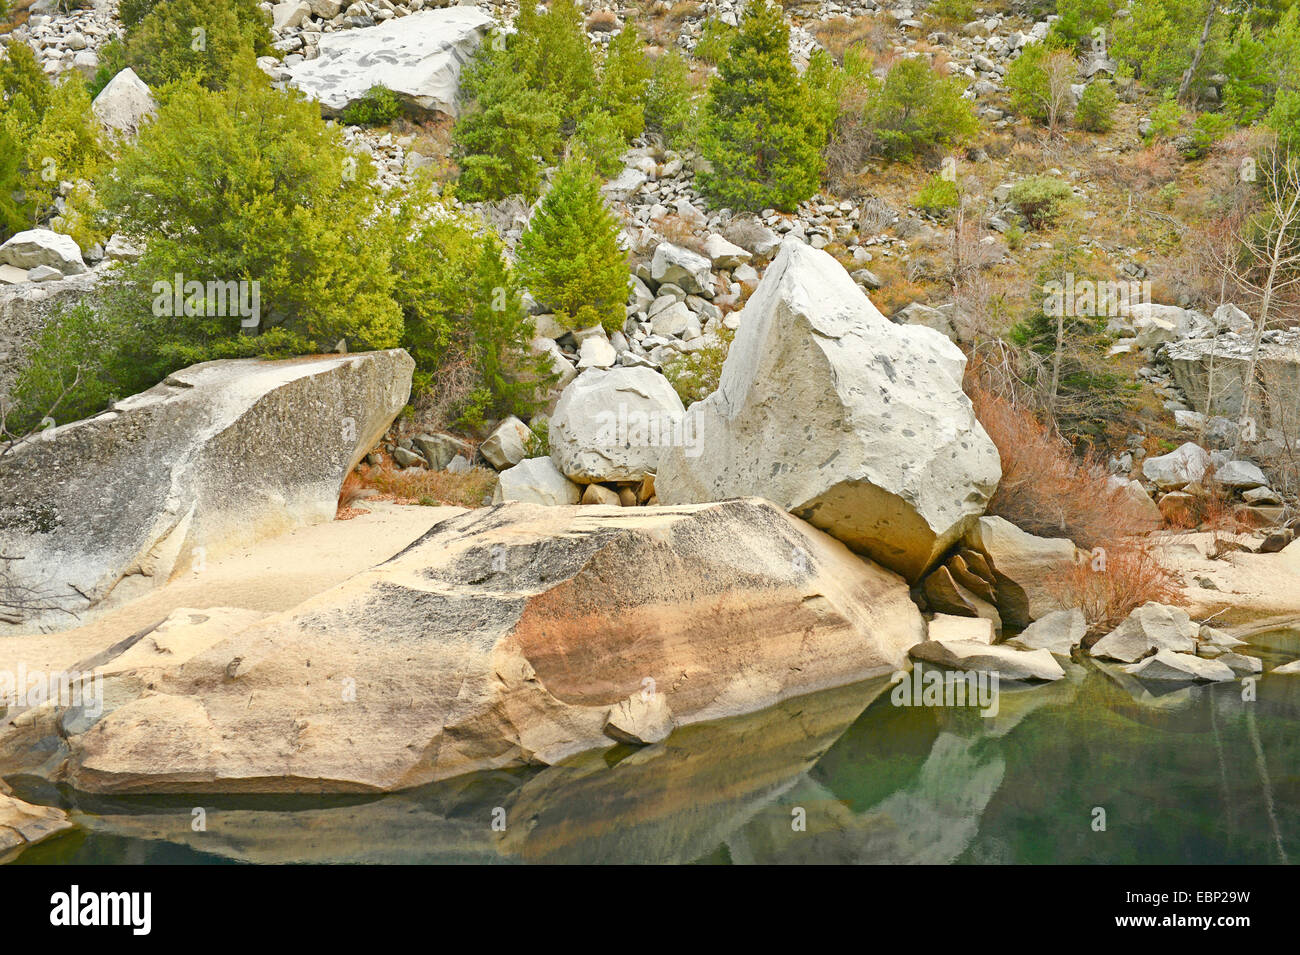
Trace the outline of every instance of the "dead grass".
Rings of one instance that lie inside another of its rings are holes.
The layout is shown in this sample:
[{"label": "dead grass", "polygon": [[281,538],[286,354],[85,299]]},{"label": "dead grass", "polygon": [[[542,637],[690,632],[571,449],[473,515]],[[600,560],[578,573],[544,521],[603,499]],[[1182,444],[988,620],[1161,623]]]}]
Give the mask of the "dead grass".
[{"label": "dead grass", "polygon": [[361,487],[377,490],[381,499],[388,499],[400,504],[418,504],[431,506],[450,505],[474,508],[483,506],[484,498],[491,492],[497,481],[495,472],[478,468],[459,473],[418,469],[395,469],[389,466],[369,467],[363,466],[360,476]]},{"label": "dead grass", "polygon": [[873,16],[846,17],[840,16],[823,21],[812,28],[812,32],[818,41],[838,63],[842,63],[845,52],[851,47],[858,46],[877,56],[891,50],[894,44],[894,37],[889,27],[883,20]]}]

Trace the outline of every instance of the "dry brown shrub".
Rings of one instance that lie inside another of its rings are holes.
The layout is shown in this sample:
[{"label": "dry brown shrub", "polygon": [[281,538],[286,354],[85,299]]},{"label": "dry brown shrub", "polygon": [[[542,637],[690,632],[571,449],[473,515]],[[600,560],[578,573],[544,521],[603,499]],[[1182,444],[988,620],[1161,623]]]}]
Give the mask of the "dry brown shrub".
[{"label": "dry brown shrub", "polygon": [[1148,539],[1130,538],[1106,548],[1099,548],[1066,570],[1050,576],[1046,581],[1047,589],[1063,607],[1077,607],[1083,611],[1092,635],[1111,631],[1136,608],[1147,602],[1178,603],[1180,596],[1173,577],[1160,561],[1156,545]]},{"label": "dry brown shrub", "polygon": [[585,27],[587,31],[612,32],[618,23],[617,15],[611,10],[606,9],[593,12],[586,19]]},{"label": "dry brown shrub", "polygon": [[459,410],[463,408],[477,382],[477,373],[470,358],[465,358],[459,361],[445,363],[434,375],[431,384],[415,397],[413,404],[413,415],[399,422],[399,430],[413,434],[427,431],[433,432],[454,430]]},{"label": "dry brown shrub", "polygon": [[364,486],[375,489],[382,496],[402,504],[453,505],[474,508],[482,506],[485,495],[491,492],[497,481],[496,472],[477,468],[458,473],[411,468],[395,469],[388,467],[363,468],[361,479]]},{"label": "dry brown shrub", "polygon": [[1182,161],[1177,151],[1170,143],[1160,141],[1116,161],[1115,153],[1104,156],[1106,174],[1131,191],[1142,194],[1148,193],[1174,180]]},{"label": "dry brown shrub", "polygon": [[697,234],[692,226],[680,216],[674,213],[666,216],[655,222],[656,231],[668,242],[694,251],[703,254],[705,237]]},{"label": "dry brown shrub", "polygon": [[1000,452],[1003,477],[987,511],[1039,537],[1067,537],[1088,551],[1087,558],[1057,577],[1050,586],[1062,606],[1080,606],[1094,632],[1112,627],[1136,606],[1151,600],[1169,602],[1177,598],[1173,577],[1160,561],[1153,543],[1139,535],[1155,528],[1120,490],[1109,487],[1107,470],[1097,462],[1078,458],[1069,444],[1035,414],[1024,384],[1006,369],[977,351],[969,361],[966,384],[976,415]]},{"label": "dry brown shrub", "polygon": [[336,512],[336,520],[346,520],[368,512],[356,508],[355,505],[366,496],[366,488],[361,475],[354,470],[348,473],[345,478],[339,494]]}]

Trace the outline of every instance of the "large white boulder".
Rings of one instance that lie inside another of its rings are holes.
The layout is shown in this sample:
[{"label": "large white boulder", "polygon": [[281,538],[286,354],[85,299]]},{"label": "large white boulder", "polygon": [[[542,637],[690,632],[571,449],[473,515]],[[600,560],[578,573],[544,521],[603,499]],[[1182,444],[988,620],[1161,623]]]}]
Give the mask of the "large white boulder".
[{"label": "large white boulder", "polygon": [[1143,475],[1163,490],[1175,490],[1198,481],[1203,477],[1211,462],[1210,453],[1193,442],[1186,442],[1174,451],[1164,455],[1146,458],[1142,464]]},{"label": "large white boulder", "polygon": [[10,562],[11,581],[41,598],[0,615],[0,639],[5,628],[21,632],[72,627],[88,612],[134,597],[224,552],[302,524],[333,519],[343,479],[380,438],[408,399],[414,363],[404,350],[395,350],[270,362],[253,359],[212,361],[178,371],[151,389],[116,403],[111,411],[37,433],[0,458],[0,553],[23,558]]},{"label": "large white boulder", "polygon": [[79,246],[71,237],[48,229],[38,228],[17,233],[0,246],[0,263],[23,269],[32,269],[41,266],[50,266],[65,275],[79,274],[87,271]]},{"label": "large white boulder", "polygon": [[669,447],[661,459],[656,486],[661,503],[680,503],[758,494],[774,501],[880,563],[915,581],[981,516],[1001,476],[998,452],[978,421],[961,386],[965,360],[960,349],[929,328],[896,325],[885,319],[832,256],[793,239],[787,240],[746,305],[716,391],[687,411],[683,429],[693,435],[698,454],[692,458],[683,448]]},{"label": "large white boulder", "polygon": [[699,453],[693,434],[684,428],[684,409],[680,398],[662,375],[646,367],[628,366],[605,369],[593,368],[583,371],[563,392],[549,421],[549,440],[552,459],[563,474],[576,482],[636,481],[655,470],[665,447],[677,446],[686,454]]},{"label": "large white boulder", "polygon": [[713,280],[710,259],[694,251],[666,242],[661,242],[655,249],[650,266],[652,279],[658,283],[669,283],[677,285],[689,294],[712,293]]},{"label": "large white boulder", "polygon": [[494,496],[494,503],[513,501],[545,505],[578,505],[582,495],[582,489],[563,475],[549,457],[528,458],[500,473]]},{"label": "large white boulder", "polygon": [[323,34],[319,42],[319,57],[288,67],[290,84],[316,98],[328,114],[336,114],[377,85],[385,86],[414,108],[456,116],[460,72],[494,23],[492,16],[473,4],[435,9],[391,19],[375,26]]},{"label": "large white boulder", "polygon": [[106,131],[132,137],[137,135],[142,124],[156,113],[156,104],[149,88],[129,66],[114,76],[93,101],[92,111]]},{"label": "large white boulder", "polygon": [[866,561],[766,501],[746,500],[681,508],[625,509],[508,504],[449,517],[393,558],[286,612],[270,615],[197,652],[182,655],[146,682],[130,671],[105,679],[105,713],[97,721],[68,714],[66,735],[49,742],[68,755],[58,778],[84,792],[149,792],[164,787],[194,792],[371,792],[401,790],[462,773],[551,763],[622,740],[650,741],[675,726],[757,711],[789,698],[894,672],[905,664],[907,649],[924,637],[924,624],[901,578]]},{"label": "large white boulder", "polygon": [[1090,650],[1093,656],[1132,664],[1158,650],[1195,654],[1199,628],[1182,609],[1154,602],[1148,602],[1133,610],[1118,627],[1097,641]]}]

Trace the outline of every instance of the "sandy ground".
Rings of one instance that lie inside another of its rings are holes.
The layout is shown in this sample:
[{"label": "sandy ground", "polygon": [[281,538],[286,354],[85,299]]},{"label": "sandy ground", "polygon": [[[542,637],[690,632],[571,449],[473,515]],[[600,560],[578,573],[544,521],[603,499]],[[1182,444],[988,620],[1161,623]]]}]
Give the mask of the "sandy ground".
[{"label": "sandy ground", "polygon": [[15,672],[19,661],[29,670],[64,670],[142,629],[153,626],[177,608],[235,607],[266,612],[285,610],[396,554],[440,521],[464,511],[456,507],[401,506],[384,502],[365,502],[368,513],[346,520],[301,527],[210,561],[203,571],[177,578],[139,598],[108,611],[83,626],[59,633],[0,638],[0,671]]},{"label": "sandy ground", "polygon": [[1214,534],[1202,532],[1175,536],[1168,539],[1162,551],[1166,563],[1180,575],[1183,582],[1184,607],[1195,620],[1205,621],[1240,636],[1272,629],[1300,625],[1300,540],[1275,554],[1232,552],[1216,559],[1209,556],[1214,550]]}]

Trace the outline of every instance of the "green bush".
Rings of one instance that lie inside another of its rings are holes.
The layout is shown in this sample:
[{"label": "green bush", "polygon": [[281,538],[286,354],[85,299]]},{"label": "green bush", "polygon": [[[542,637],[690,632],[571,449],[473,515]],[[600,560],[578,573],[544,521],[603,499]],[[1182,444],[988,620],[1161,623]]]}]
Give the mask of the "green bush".
[{"label": "green bush", "polygon": [[343,147],[341,129],[322,122],[317,104],[291,91],[277,91],[254,79],[247,84],[211,92],[193,78],[178,84],[99,190],[105,211],[114,227],[146,248],[139,261],[126,268],[126,276],[147,302],[155,282],[171,282],[177,272],[195,281],[259,282],[261,323],[251,335],[236,316],[156,317],[160,366],[202,360],[212,347],[231,349],[231,338],[249,338],[237,348],[256,348],[256,338],[279,327],[305,350],[331,350],[340,338],[356,350],[396,346],[402,333],[402,314],[393,299],[388,241],[371,223],[377,192],[370,163]]},{"label": "green bush", "polygon": [[1171,139],[1178,134],[1181,128],[1184,115],[1184,111],[1172,94],[1168,94],[1152,111],[1150,118],[1150,125],[1146,137],[1147,141],[1153,141],[1159,139]]},{"label": "green bush", "polygon": [[124,27],[129,30],[139,24],[153,9],[162,0],[121,0],[118,12],[119,17]]},{"label": "green bush", "polygon": [[[639,35],[631,22],[610,42],[597,75],[595,54],[584,30],[580,10],[571,0],[554,0],[543,14],[525,3],[516,22],[517,32],[504,37],[496,36],[483,43],[461,76],[461,95],[465,105],[453,132],[453,155],[460,167],[459,188],[461,197],[472,201],[493,200],[519,192],[532,201],[540,193],[542,169],[556,161],[566,141],[577,134],[607,173],[630,137],[640,134],[645,124],[645,93],[650,76]],[[597,114],[608,116],[620,142],[615,146],[608,121]]]},{"label": "green bush", "polygon": [[1009,202],[1026,220],[1033,229],[1040,229],[1052,225],[1063,213],[1067,202],[1072,194],[1067,184],[1051,176],[1039,175],[1020,180],[1012,188],[1008,197]]},{"label": "green bush", "polygon": [[644,43],[633,20],[629,17],[621,30],[607,46],[601,70],[599,98],[602,110],[612,116],[623,139],[628,141],[642,134],[646,124],[646,97],[652,74],[651,64],[644,51]]},{"label": "green bush", "polygon": [[75,182],[92,178],[107,158],[98,122],[91,113],[91,100],[82,76],[73,70],[56,85],[48,80],[27,43],[11,42],[6,48],[6,58],[0,61],[0,131],[6,144],[0,164],[0,230],[12,233],[52,214],[61,181]]},{"label": "green bush", "polygon": [[142,364],[128,360],[132,345],[139,343],[139,333],[121,312],[100,309],[84,303],[53,313],[34,341],[26,361],[15,380],[11,393],[14,409],[5,425],[14,434],[26,433],[37,427],[47,415],[60,422],[78,420],[102,410],[112,399],[126,397],[152,385],[156,380]]},{"label": "green bush", "polygon": [[971,22],[975,17],[975,0],[935,0],[929,6],[928,11],[934,18],[943,23],[950,24],[963,24]]},{"label": "green bush", "polygon": [[402,104],[396,94],[383,85],[377,85],[372,87],[359,99],[347,105],[341,113],[340,118],[345,125],[354,126],[378,126],[385,125],[401,115],[403,109]]},{"label": "green bush", "polygon": [[267,16],[254,0],[159,0],[126,35],[127,61],[141,79],[153,88],[188,77],[197,79],[210,89],[221,89],[231,83],[236,75],[247,72],[256,57],[272,53]]},{"label": "green bush", "polygon": [[518,192],[531,202],[540,194],[542,165],[553,161],[561,146],[560,114],[543,91],[531,87],[528,75],[518,67],[517,33],[499,43],[495,37],[482,44],[462,74],[461,95],[466,104],[453,131],[453,155],[460,167],[458,186],[462,198],[471,201],[495,200]]},{"label": "green bush", "polygon": [[889,70],[882,85],[871,89],[862,112],[872,140],[869,149],[874,154],[904,162],[933,155],[970,141],[978,132],[979,124],[970,102],[963,98],[963,83],[955,77],[940,77],[923,58],[908,58],[897,61]]},{"label": "green bush", "polygon": [[820,152],[828,133],[817,120],[808,89],[795,69],[789,54],[789,30],[780,6],[767,0],[754,0],[746,8],[728,53],[710,87],[704,113],[701,149],[712,170],[698,175],[699,188],[717,204],[745,211],[771,207],[789,211],[818,190],[822,165]]},{"label": "green bush", "polygon": [[1095,80],[1088,84],[1078,102],[1075,113],[1075,123],[1082,129],[1090,132],[1103,133],[1110,131],[1114,125],[1114,111],[1119,101],[1111,83],[1100,80]]},{"label": "green bush", "polygon": [[918,210],[936,216],[943,216],[960,204],[960,194],[956,183],[937,175],[929,178],[915,196],[913,203]]},{"label": "green bush", "polygon": [[623,328],[630,276],[626,255],[619,246],[620,224],[600,194],[600,181],[589,160],[579,155],[569,158],[560,168],[518,244],[518,267],[521,278],[539,301],[549,306],[563,325],[574,329],[600,325],[612,332]]},{"label": "green bush", "polygon": [[1070,48],[1080,51],[1085,51],[1091,48],[1094,32],[1098,27],[1105,28],[1109,26],[1113,15],[1113,0],[1057,0],[1056,6],[1057,20],[1053,21],[1046,38],[1049,45]]},{"label": "green bush", "polygon": [[1286,90],[1278,93],[1264,123],[1277,134],[1279,144],[1286,150],[1293,154],[1300,152],[1300,90]]},{"label": "green bush", "polygon": [[594,110],[580,120],[573,140],[578,147],[593,163],[597,172],[604,178],[610,178],[618,174],[623,167],[621,157],[626,145],[626,140],[622,134],[614,117],[602,110]]}]

